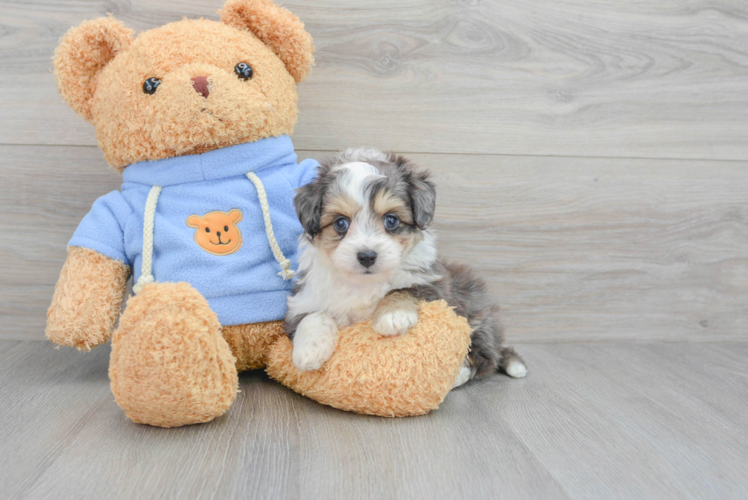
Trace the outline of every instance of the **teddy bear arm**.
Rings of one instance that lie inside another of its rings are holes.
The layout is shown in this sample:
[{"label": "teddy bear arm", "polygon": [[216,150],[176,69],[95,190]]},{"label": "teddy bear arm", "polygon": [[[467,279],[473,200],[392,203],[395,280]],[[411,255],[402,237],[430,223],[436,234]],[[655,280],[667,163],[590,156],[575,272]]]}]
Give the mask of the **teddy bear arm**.
[{"label": "teddy bear arm", "polygon": [[86,351],[105,342],[110,338],[119,315],[126,291],[126,286],[130,273],[130,268],[123,263],[112,259],[90,249],[70,246],[68,250],[68,255],[55,288],[53,299],[47,314],[46,336],[53,342]]}]

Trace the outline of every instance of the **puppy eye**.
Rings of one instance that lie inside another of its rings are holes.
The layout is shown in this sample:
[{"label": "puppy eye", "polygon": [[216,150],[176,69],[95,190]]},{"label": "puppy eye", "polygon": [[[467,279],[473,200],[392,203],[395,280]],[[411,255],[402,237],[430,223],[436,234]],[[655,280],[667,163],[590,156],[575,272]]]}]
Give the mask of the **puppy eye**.
[{"label": "puppy eye", "polygon": [[230,231],[229,230],[228,226],[224,226],[224,231],[226,232]]},{"label": "puppy eye", "polygon": [[152,77],[145,80],[143,84],[143,91],[147,94],[151,95],[154,94],[161,83],[161,80],[158,78]]},{"label": "puppy eye", "polygon": [[241,62],[236,65],[234,69],[235,72],[239,78],[246,81],[253,77],[253,70],[251,66],[245,62]]},{"label": "puppy eye", "polygon": [[206,233],[210,233],[210,230],[207,226],[205,229]]},{"label": "puppy eye", "polygon": [[333,225],[335,229],[338,233],[345,233],[349,228],[349,220],[343,217],[340,217],[334,221]]},{"label": "puppy eye", "polygon": [[384,217],[384,224],[386,229],[388,230],[392,230],[397,229],[400,223],[400,221],[398,217],[394,215],[390,214],[389,214]]}]

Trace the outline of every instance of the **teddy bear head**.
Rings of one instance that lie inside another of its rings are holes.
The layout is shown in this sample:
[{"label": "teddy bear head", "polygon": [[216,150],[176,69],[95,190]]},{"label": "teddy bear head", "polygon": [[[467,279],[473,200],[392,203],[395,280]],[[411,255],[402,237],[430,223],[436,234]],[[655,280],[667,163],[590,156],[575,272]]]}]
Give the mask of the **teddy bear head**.
[{"label": "teddy bear head", "polygon": [[88,21],[68,31],[55,51],[54,64],[59,90],[71,107],[94,125],[98,142],[108,162],[118,171],[135,162],[199,153],[292,132],[297,116],[297,95],[295,85],[306,77],[313,62],[313,41],[297,17],[268,0],[228,0],[221,11],[221,21],[184,19],[134,36],[133,32],[112,17]]},{"label": "teddy bear head", "polygon": [[228,212],[216,211],[210,212],[202,216],[192,215],[186,221],[188,226],[196,229],[194,239],[203,250],[215,255],[228,255],[237,251],[242,246],[242,235],[236,224],[241,221],[243,216],[241,210],[233,209]]}]

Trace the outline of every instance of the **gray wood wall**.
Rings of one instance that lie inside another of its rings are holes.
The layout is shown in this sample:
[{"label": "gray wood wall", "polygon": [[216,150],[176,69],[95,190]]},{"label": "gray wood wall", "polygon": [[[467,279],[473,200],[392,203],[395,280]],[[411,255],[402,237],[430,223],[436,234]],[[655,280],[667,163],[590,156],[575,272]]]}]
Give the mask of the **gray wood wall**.
[{"label": "gray wood wall", "polygon": [[[346,146],[369,144],[406,153],[433,172],[439,188],[437,223],[444,255],[479,267],[502,306],[509,339],[516,341],[646,340],[671,341],[748,340],[748,3],[728,0],[598,0],[483,1],[479,0],[293,0],[283,4],[304,20],[317,45],[317,64],[310,78],[300,86],[300,119],[294,138],[299,154],[319,158]],[[32,0],[0,2],[0,235],[0,339],[42,339],[45,314],[71,232],[98,196],[119,186],[119,178],[103,161],[90,126],[69,110],[57,94],[49,60],[60,36],[71,26],[109,12],[138,31],[187,17],[214,17],[221,0]]]}]

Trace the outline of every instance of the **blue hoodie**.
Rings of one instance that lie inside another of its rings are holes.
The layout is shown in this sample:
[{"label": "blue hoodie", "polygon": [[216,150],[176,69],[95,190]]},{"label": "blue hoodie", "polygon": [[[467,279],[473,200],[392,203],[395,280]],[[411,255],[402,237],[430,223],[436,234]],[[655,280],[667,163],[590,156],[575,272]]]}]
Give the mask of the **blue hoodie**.
[{"label": "blue hoodie", "polygon": [[[254,172],[265,187],[274,234],[281,250],[296,270],[298,241],[302,228],[296,216],[293,201],[294,191],[314,179],[318,162],[306,159],[299,164],[289,136],[281,136],[193,155],[136,163],[124,168],[122,191],[113,191],[98,199],[78,227],[68,245],[92,249],[110,258],[123,262],[133,269],[135,282],[141,276],[144,211],[147,197],[153,185],[163,187],[156,205],[153,234],[154,243],[152,273],[157,282],[188,282],[203,295],[224,326],[283,319],[286,309],[286,297],[293,284],[279,276],[280,266],[274,257],[267,237],[257,189],[245,174]],[[202,217],[211,213],[230,213],[236,218],[237,210],[242,214],[235,226],[241,234],[241,245],[232,252],[221,255],[206,250],[199,243],[196,233],[200,228],[186,221],[192,216]]]}]

